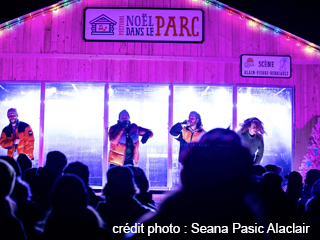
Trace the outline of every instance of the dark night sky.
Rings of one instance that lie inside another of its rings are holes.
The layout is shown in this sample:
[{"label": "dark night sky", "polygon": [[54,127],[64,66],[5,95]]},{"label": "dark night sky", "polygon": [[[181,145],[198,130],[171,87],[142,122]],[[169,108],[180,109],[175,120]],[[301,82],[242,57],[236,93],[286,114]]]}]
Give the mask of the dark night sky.
[{"label": "dark night sky", "polygon": [[[221,0],[221,2],[261,20],[278,27],[313,43],[320,45],[320,32],[319,28],[320,20],[320,0],[304,0],[302,1],[292,0]],[[57,0],[28,0],[30,1],[22,0],[8,0],[0,7],[0,23],[4,22],[49,5],[58,2]]]}]

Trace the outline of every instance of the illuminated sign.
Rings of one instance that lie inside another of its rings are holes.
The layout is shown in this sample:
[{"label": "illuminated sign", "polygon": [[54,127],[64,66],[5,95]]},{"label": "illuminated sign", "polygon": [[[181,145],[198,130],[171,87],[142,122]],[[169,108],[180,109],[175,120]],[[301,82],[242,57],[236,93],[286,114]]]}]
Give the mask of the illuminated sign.
[{"label": "illuminated sign", "polygon": [[241,77],[257,77],[268,78],[266,77],[275,78],[291,78],[291,56],[276,56],[254,55],[241,55]]},{"label": "illuminated sign", "polygon": [[147,9],[125,8],[86,8],[84,11],[84,34],[83,36],[86,41],[104,41],[149,42],[173,42],[196,43],[202,43],[204,40],[204,11],[200,9]]}]

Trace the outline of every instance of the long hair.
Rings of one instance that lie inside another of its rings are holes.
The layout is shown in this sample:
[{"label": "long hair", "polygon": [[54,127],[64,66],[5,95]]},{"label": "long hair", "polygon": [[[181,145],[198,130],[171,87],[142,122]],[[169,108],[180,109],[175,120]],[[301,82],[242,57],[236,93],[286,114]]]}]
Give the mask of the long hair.
[{"label": "long hair", "polygon": [[242,124],[238,124],[242,127],[241,128],[238,132],[238,134],[241,134],[247,131],[253,122],[254,123],[255,123],[257,127],[257,132],[261,134],[262,135],[266,133],[263,126],[263,122],[257,118],[255,117],[251,117],[253,118],[249,118],[245,120]]},{"label": "long hair", "polygon": [[202,123],[200,114],[195,111],[191,111],[189,115],[191,114],[195,114],[197,120],[198,119],[199,120],[196,126],[197,129],[202,128]]}]

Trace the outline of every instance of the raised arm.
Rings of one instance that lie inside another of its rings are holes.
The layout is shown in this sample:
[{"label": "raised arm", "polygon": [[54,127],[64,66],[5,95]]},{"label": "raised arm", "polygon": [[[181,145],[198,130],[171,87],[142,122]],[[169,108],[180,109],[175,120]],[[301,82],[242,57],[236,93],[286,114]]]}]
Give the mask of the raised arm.
[{"label": "raised arm", "polygon": [[123,134],[124,130],[121,126],[117,125],[115,125],[111,127],[110,128],[108,133],[109,137],[109,141],[113,144],[118,144],[121,136]]},{"label": "raised arm", "polygon": [[139,127],[138,126],[138,131],[140,136],[143,136],[141,140],[142,143],[145,144],[149,138],[153,137],[153,132],[150,130],[145,128]]}]

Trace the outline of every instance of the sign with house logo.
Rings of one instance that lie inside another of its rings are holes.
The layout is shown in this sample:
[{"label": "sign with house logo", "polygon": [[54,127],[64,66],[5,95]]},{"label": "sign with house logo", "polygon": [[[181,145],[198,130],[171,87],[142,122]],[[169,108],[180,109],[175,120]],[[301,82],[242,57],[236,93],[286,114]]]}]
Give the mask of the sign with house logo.
[{"label": "sign with house logo", "polygon": [[91,34],[94,35],[114,35],[114,25],[118,24],[117,23],[105,15],[103,14],[89,22],[90,23],[92,27],[91,30]]},{"label": "sign with house logo", "polygon": [[291,78],[291,56],[278,56],[256,55],[244,55],[246,54],[240,56],[241,66],[241,77],[251,77],[274,78]]},{"label": "sign with house logo", "polygon": [[204,40],[204,11],[200,9],[147,9],[125,8],[86,8],[84,11],[84,31],[83,36],[85,41],[114,41],[137,42],[167,42],[202,43]]}]

